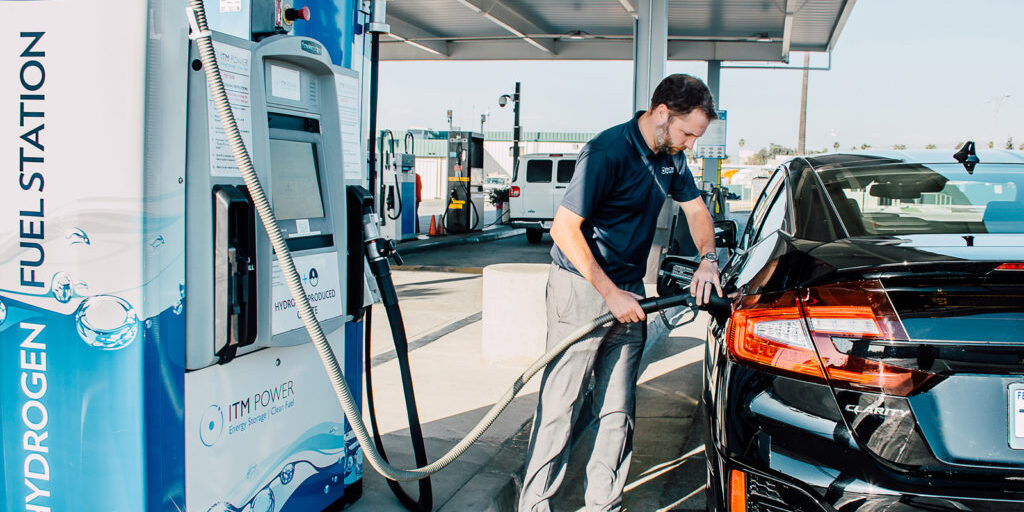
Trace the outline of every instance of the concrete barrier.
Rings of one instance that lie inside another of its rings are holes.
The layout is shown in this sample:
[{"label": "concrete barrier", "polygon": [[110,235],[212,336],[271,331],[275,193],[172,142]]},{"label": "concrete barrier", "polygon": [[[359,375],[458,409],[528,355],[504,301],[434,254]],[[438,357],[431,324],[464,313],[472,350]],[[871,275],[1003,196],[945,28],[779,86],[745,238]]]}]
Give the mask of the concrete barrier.
[{"label": "concrete barrier", "polygon": [[482,356],[489,361],[525,360],[532,361],[545,353],[546,321],[545,290],[549,265],[539,264],[508,263],[485,266],[483,271],[482,330]]}]

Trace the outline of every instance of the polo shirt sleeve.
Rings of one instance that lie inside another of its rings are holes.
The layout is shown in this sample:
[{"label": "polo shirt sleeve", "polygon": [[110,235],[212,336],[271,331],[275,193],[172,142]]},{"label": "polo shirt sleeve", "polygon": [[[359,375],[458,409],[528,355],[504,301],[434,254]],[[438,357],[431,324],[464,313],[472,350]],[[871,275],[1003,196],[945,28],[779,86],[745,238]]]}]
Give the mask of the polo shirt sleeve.
[{"label": "polo shirt sleeve", "polygon": [[695,199],[701,195],[696,185],[692,174],[684,159],[683,164],[683,172],[674,174],[670,187],[669,194],[678,202],[686,202]]},{"label": "polo shirt sleeve", "polygon": [[593,151],[588,146],[578,156],[573,176],[565,192],[561,205],[585,219],[590,218],[601,201],[609,194],[615,181],[614,177],[615,171],[614,165],[603,151]]}]

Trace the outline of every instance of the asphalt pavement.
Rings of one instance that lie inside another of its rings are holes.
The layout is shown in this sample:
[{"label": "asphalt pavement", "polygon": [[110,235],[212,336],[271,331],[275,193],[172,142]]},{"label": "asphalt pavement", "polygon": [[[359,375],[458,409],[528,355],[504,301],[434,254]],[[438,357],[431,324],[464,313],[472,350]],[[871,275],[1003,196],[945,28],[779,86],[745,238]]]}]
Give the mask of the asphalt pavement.
[{"label": "asphalt pavement", "polygon": [[[550,239],[546,235],[541,244],[529,244],[521,232],[497,225],[482,233],[444,242],[416,240],[399,245],[414,249],[405,254],[405,264],[393,271],[408,337],[416,397],[430,461],[438,459],[475,425],[527,366],[522,361],[492,363],[482,357],[482,276],[482,267],[502,262],[549,264]],[[630,511],[704,510],[705,471],[702,422],[697,420],[706,319],[702,314],[696,321],[672,330],[651,343],[644,355],[645,368],[639,380],[634,452],[623,505]],[[539,376],[528,384],[484,436],[461,458],[432,478],[435,511],[511,511],[515,508],[539,381]],[[396,358],[382,308],[375,306],[372,318],[373,348],[371,352],[377,414],[388,455],[397,467],[413,466]],[[554,510],[582,510],[585,460],[591,435],[587,433],[577,442],[564,483],[553,504]],[[404,510],[388,489],[386,481],[365,463],[363,496],[348,509],[356,512]],[[651,330],[669,331],[660,317],[651,319]],[[417,492],[416,484],[403,484],[414,497]],[[508,318],[509,328],[515,328],[516,319]]]}]

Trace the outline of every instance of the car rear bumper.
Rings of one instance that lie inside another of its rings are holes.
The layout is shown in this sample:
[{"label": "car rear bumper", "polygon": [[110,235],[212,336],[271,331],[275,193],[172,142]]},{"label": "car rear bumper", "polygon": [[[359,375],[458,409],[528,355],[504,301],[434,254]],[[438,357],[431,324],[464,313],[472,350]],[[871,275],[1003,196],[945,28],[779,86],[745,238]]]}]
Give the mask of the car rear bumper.
[{"label": "car rear bumper", "polygon": [[[827,386],[767,374],[719,360],[718,380],[706,384],[702,402],[706,432],[706,451],[708,466],[708,510],[727,510],[730,479],[733,471],[741,471],[746,479],[744,494],[748,511],[801,512],[868,511],[989,511],[1024,510],[1024,489],[1017,480],[1021,475],[1019,471],[964,472],[929,476],[885,466],[867,452],[854,440],[842,419],[826,411],[834,404]],[[804,407],[797,409],[793,397],[804,399]],[[722,402],[710,406],[716,396]],[[816,402],[822,407],[806,407]]]},{"label": "car rear bumper", "polygon": [[708,495],[709,510],[730,510],[722,505],[728,502],[728,483],[733,470],[743,471],[745,481],[745,498],[748,511],[794,512],[873,512],[877,511],[896,512],[987,512],[1024,510],[1024,500],[954,496],[941,494],[942,488],[933,494],[912,494],[877,486],[848,476],[838,475],[829,486],[813,485],[780,473],[751,468],[715,453],[713,448],[708,451],[709,470],[716,466],[715,475],[709,478],[709,493],[716,493],[715,499]]}]

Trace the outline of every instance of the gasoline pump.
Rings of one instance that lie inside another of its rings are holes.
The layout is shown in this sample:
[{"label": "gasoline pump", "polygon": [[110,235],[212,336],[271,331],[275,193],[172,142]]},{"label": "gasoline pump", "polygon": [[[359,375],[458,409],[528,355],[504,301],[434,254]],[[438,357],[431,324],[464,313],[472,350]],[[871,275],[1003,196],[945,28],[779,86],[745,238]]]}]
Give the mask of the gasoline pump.
[{"label": "gasoline pump", "polygon": [[455,234],[481,230],[483,226],[484,196],[482,185],[484,156],[482,135],[471,132],[451,131],[448,136],[447,183],[446,208],[442,220],[446,232]]}]

